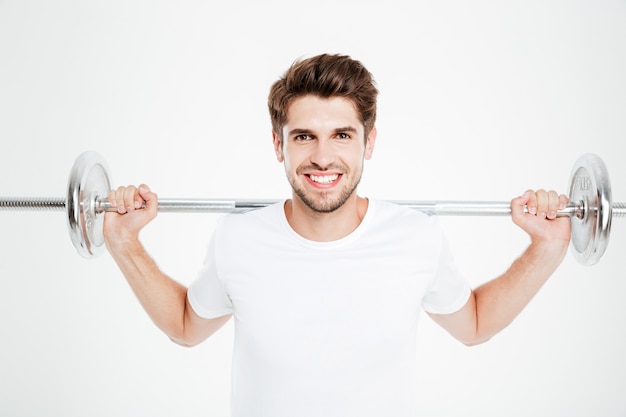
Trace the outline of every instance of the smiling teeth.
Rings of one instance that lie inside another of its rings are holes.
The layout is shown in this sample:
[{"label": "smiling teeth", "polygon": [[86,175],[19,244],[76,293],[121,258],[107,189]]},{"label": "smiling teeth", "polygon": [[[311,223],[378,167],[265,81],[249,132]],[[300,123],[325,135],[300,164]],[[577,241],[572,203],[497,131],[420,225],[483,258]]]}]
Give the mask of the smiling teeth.
[{"label": "smiling teeth", "polygon": [[322,184],[328,184],[334,182],[339,177],[338,173],[333,175],[321,176],[310,175],[310,179],[314,182]]}]

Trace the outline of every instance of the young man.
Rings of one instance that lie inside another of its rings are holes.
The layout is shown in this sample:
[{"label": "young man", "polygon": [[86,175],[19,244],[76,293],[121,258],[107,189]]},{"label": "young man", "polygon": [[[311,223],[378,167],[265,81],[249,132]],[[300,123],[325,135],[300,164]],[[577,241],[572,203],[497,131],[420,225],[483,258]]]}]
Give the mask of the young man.
[{"label": "young man", "polygon": [[189,290],[162,273],[137,240],[139,231],[157,215],[157,196],[146,185],[122,187],[108,195],[120,214],[106,213],[105,224],[106,245],[152,320],[174,341],[188,347],[202,342],[234,315],[235,323],[232,411],[234,416],[416,416],[415,338],[418,315],[422,308],[454,337],[468,345],[484,342],[509,324],[540,288],[565,257],[570,237],[570,220],[556,217],[556,211],[565,207],[568,198],[553,191],[529,191],[511,201],[513,221],[529,234],[532,243],[503,275],[472,291],[456,269],[437,218],[383,201],[358,197],[357,190],[364,163],[374,151],[377,90],[370,74],[361,63],[343,55],[320,55],[296,63],[272,87],[268,101],[273,128],[273,144],[278,162],[282,163],[292,188],[292,199],[259,210],[222,217],[211,241],[204,266]]}]

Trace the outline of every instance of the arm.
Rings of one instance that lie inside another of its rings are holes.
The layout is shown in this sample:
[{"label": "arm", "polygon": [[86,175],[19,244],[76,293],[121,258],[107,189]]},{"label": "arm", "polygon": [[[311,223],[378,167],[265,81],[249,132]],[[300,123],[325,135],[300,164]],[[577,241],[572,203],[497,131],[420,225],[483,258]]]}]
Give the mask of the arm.
[{"label": "arm", "polygon": [[[132,187],[121,187],[108,195],[112,205],[118,207],[118,213],[105,213],[104,234],[107,247],[143,307],[156,325],[173,341],[184,346],[192,346],[203,341],[228,321],[231,315],[210,319],[202,318],[193,311],[187,299],[187,288],[170,278],[162,272],[140,243],[138,236],[141,229],[157,216],[157,195],[151,192],[147,186],[143,185],[138,188]],[[136,210],[145,202],[145,209]]]},{"label": "arm", "polygon": [[[570,237],[570,218],[556,218],[556,209],[563,209],[567,203],[567,197],[551,192],[541,190],[536,193],[528,191],[521,197],[512,200],[511,206],[513,222],[528,233],[531,239],[530,245],[503,275],[475,289],[464,307],[455,313],[442,315],[430,314],[433,319],[456,338],[468,345],[475,345],[486,341],[510,324],[530,301],[561,263],[567,251]],[[523,207],[528,205],[529,213],[524,213]]]}]

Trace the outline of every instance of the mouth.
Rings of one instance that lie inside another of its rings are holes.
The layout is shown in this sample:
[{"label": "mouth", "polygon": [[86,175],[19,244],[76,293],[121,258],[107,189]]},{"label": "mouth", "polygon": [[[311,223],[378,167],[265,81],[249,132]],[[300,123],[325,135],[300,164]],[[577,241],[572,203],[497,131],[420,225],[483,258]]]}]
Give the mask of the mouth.
[{"label": "mouth", "polygon": [[321,175],[317,175],[309,174],[305,175],[309,182],[316,186],[321,187],[330,187],[336,184],[341,178],[343,174],[333,173],[335,174]]}]

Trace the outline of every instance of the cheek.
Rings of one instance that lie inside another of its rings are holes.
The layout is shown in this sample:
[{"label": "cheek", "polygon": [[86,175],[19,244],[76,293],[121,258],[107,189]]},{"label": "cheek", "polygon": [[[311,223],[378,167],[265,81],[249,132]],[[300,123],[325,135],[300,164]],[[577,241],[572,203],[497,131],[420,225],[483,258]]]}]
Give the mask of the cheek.
[{"label": "cheek", "polygon": [[298,165],[296,164],[296,160],[294,160],[293,155],[287,152],[283,152],[282,157],[282,162],[285,172],[289,174],[290,172],[295,171]]},{"label": "cheek", "polygon": [[282,154],[282,158],[286,168],[297,167],[303,163],[307,157],[305,152],[301,149],[297,147],[293,148],[289,148],[288,146],[284,146]]}]

